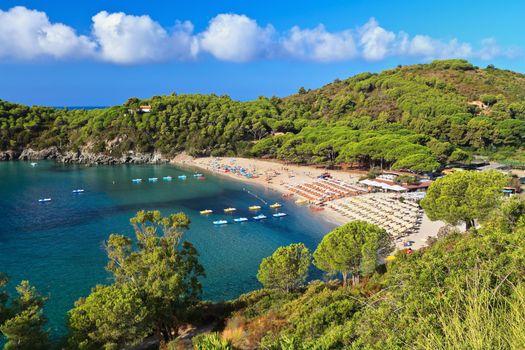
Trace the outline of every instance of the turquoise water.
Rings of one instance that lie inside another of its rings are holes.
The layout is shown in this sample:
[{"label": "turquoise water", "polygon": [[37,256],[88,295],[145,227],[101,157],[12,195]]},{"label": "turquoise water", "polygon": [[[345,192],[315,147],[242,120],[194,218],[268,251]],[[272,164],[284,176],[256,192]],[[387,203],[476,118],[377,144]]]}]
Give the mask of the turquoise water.
[{"label": "turquoise water", "polygon": [[[184,237],[196,246],[207,275],[203,280],[204,298],[216,301],[234,298],[243,293],[259,287],[255,276],[261,259],[271,254],[277,247],[295,242],[302,242],[314,249],[320,240],[334,225],[292,202],[285,202],[273,191],[205,173],[207,179],[201,182],[191,176],[191,171],[167,165],[127,166],[105,166],[93,167],[60,165],[49,161],[42,161],[32,168],[28,162],[0,162],[0,271],[8,273],[12,281],[11,288],[22,279],[27,279],[49,298],[45,311],[50,321],[49,328],[53,337],[64,334],[65,314],[80,296],[86,296],[94,285],[110,282],[104,268],[106,261],[102,243],[110,233],[133,234],[128,220],[140,209],[158,209],[164,214],[182,211],[191,217],[192,224]],[[240,209],[236,216],[253,217],[246,207],[261,204],[269,219],[259,222],[249,222],[215,227],[211,221],[223,218],[233,219],[231,215],[222,214],[223,208],[234,207]],[[248,191],[270,203],[277,201],[285,203],[282,210],[290,215],[279,219],[271,217],[272,211],[252,195]],[[211,209],[220,214],[205,217],[199,214],[201,209]],[[71,191],[76,188],[84,188],[86,193],[74,195]],[[160,177],[157,183],[147,183],[147,177]],[[132,178],[144,178],[143,184],[132,184]],[[162,181],[162,177],[169,175],[175,177],[171,182]],[[39,203],[38,198],[51,197],[51,202]],[[187,181],[178,180],[177,175],[188,174]]]}]

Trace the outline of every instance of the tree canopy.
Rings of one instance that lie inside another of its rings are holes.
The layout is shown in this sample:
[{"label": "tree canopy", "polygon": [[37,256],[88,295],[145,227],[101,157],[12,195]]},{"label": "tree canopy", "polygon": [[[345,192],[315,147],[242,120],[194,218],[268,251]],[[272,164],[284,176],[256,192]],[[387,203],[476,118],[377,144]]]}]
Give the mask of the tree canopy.
[{"label": "tree canopy", "polygon": [[497,207],[503,194],[503,187],[507,185],[509,180],[505,175],[496,171],[477,172],[475,171],[464,171],[451,174],[437,180],[430,186],[425,197],[421,202],[421,206],[425,209],[425,212],[431,220],[443,220],[450,224],[455,225],[464,222],[468,229],[474,226],[476,220],[486,217],[490,211]]},{"label": "tree canopy", "polygon": [[287,292],[295,290],[305,284],[311,261],[311,254],[304,244],[299,243],[283,247],[278,248],[271,256],[264,258],[260,265],[257,278],[265,288],[277,288]]},{"label": "tree canopy", "polygon": [[[162,340],[168,342],[178,335],[178,328],[185,319],[193,306],[199,301],[202,287],[199,278],[204,276],[204,270],[198,261],[198,253],[191,243],[182,240],[184,230],[191,222],[184,213],[173,214],[163,217],[159,211],[140,211],[130,221],[134,229],[136,242],[124,235],[112,234],[106,242],[106,249],[109,261],[106,269],[113,275],[114,283],[110,286],[100,286],[94,289],[91,295],[78,301],[75,307],[69,314],[69,323],[71,331],[70,344],[83,344],[87,349],[100,347],[117,348],[139,341],[150,331],[157,333]],[[120,317],[125,317],[126,323],[116,325]]]},{"label": "tree canopy", "polygon": [[353,221],[335,229],[326,235],[318,246],[314,253],[314,265],[320,269],[329,273],[340,273],[343,278],[343,285],[346,286],[347,280],[347,276],[351,273],[353,286],[359,282],[359,276],[363,274],[369,274],[373,272],[379,263],[393,248],[391,236],[383,229],[375,225],[362,221]]},{"label": "tree canopy", "polygon": [[[0,314],[0,334],[7,338],[3,348],[6,350],[42,350],[47,349],[49,345],[47,334],[43,328],[47,322],[47,318],[43,314],[43,308],[46,298],[39,294],[37,290],[30,285],[28,281],[23,281],[16,287],[17,297],[13,299],[11,304],[7,309],[6,306],[8,296],[6,292],[0,292],[1,301],[4,305],[0,305],[0,312],[3,308],[3,315]],[[0,281],[0,289],[8,282],[5,276]]]}]

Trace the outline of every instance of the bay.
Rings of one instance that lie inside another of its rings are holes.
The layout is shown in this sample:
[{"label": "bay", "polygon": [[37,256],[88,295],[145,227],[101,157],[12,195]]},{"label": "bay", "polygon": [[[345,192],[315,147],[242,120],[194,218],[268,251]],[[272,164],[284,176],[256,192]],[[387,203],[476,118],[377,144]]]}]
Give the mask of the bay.
[{"label": "bay", "polygon": [[[10,290],[23,279],[27,279],[49,298],[45,311],[49,321],[48,327],[53,339],[64,334],[66,314],[79,297],[88,295],[92,286],[111,282],[104,268],[106,261],[103,243],[111,232],[134,236],[128,220],[139,210],[159,210],[164,214],[184,211],[192,222],[184,237],[196,246],[207,275],[203,281],[204,299],[216,301],[231,299],[260,286],[255,276],[261,260],[272,253],[277,247],[303,241],[312,251],[324,235],[335,226],[321,216],[291,202],[284,202],[279,193],[205,172],[206,180],[197,180],[190,170],[167,165],[129,165],[99,166],[63,165],[48,161],[40,161],[34,168],[27,162],[0,162],[0,270],[11,277]],[[233,217],[244,216],[250,218],[249,222],[215,227],[212,220],[226,219],[231,222]],[[250,219],[256,215],[248,210],[249,205],[261,205],[269,219],[257,222]],[[282,218],[272,218],[273,211],[266,205],[277,201],[284,203],[282,210],[289,215]],[[223,214],[223,208],[235,207],[240,210],[234,215]],[[205,217],[198,213],[204,209],[212,209],[216,213]],[[146,180],[150,177],[159,177],[158,183],[151,183]],[[73,194],[72,189],[83,188],[85,193]],[[38,198],[51,198],[51,202],[39,203]],[[140,184],[131,183],[133,178],[143,178]],[[163,176],[173,176],[173,181],[163,181]],[[176,178],[184,173],[188,178],[184,181]],[[320,277],[319,271],[313,271],[312,277]]]}]

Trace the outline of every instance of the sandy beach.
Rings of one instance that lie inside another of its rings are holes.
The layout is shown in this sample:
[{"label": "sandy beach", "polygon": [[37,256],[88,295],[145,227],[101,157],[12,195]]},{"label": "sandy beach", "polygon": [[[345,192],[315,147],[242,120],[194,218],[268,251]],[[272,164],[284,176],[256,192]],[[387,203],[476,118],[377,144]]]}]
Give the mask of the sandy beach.
[{"label": "sandy beach", "polygon": [[[232,157],[225,157],[221,158],[209,157],[194,158],[186,154],[180,154],[172,159],[169,163],[182,167],[195,168],[212,172],[219,175],[272,189],[284,195],[290,193],[287,187],[311,181],[328,171],[323,168],[318,168],[311,166],[302,166],[286,164],[275,161],[246,158]],[[431,222],[425,214],[424,216],[419,231],[405,238],[405,239],[413,242],[412,248],[415,249],[425,246],[426,239],[430,236],[436,236],[439,229],[446,224],[440,221]],[[329,170],[332,177],[351,183],[356,183],[365,172],[352,172],[340,170]],[[328,220],[338,225],[346,223],[350,220],[327,206],[321,211],[312,214],[322,215]],[[223,165],[242,167],[251,173],[254,176],[250,178],[235,173],[219,170]],[[403,246],[402,242],[398,242],[397,246],[401,249]]]}]

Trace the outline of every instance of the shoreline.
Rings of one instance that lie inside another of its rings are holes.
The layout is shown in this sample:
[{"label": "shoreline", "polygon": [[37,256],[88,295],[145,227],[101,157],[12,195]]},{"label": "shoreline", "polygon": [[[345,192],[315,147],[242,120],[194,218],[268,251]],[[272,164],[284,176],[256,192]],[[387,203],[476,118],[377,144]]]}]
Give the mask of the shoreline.
[{"label": "shoreline", "polygon": [[[289,193],[287,186],[313,180],[323,173],[328,171],[323,168],[316,168],[309,166],[287,165],[274,161],[247,158],[233,157],[207,157],[195,158],[185,154],[180,154],[170,160],[169,164],[189,168],[197,169],[210,172],[212,174],[254,185],[260,186],[274,191],[284,196]],[[216,170],[211,164],[219,159],[221,159],[222,164],[227,163],[232,163],[250,170],[255,170],[253,173],[258,177],[249,178],[231,173]],[[324,219],[339,226],[348,222],[348,219],[344,217],[332,209],[327,206],[321,211],[312,213],[322,215]],[[329,172],[338,178],[346,180],[356,179],[358,175],[339,170],[330,170]],[[271,176],[271,180],[267,180],[266,175]]]},{"label": "shoreline", "polygon": [[[202,170],[231,179],[264,187],[275,191],[283,195],[290,193],[288,186],[312,181],[320,175],[327,172],[337,179],[349,182],[356,182],[363,173],[357,171],[353,172],[340,170],[328,170],[311,166],[289,165],[276,161],[235,157],[207,157],[195,158],[183,153],[171,159],[169,163],[176,166]],[[427,238],[436,236],[440,228],[446,225],[443,221],[431,221],[424,213],[419,231],[405,238],[405,240],[412,241],[412,249],[418,249],[426,246]],[[339,226],[352,220],[342,215],[326,205],[322,211],[311,213],[322,215],[324,219]],[[256,177],[250,178],[229,172],[218,171],[218,164],[242,167],[252,172]],[[404,248],[402,242],[396,242],[396,246],[399,250]]]},{"label": "shoreline", "polygon": [[[144,165],[167,164],[179,167],[205,171],[209,173],[271,190],[283,195],[292,194],[287,187],[307,182],[311,182],[322,174],[328,172],[335,178],[351,183],[356,183],[359,178],[367,173],[363,171],[328,170],[324,167],[285,164],[276,160],[234,157],[204,157],[196,158],[182,153],[170,159],[164,157],[161,162],[146,162],[106,163],[93,165],[111,165],[126,164]],[[430,221],[424,213],[419,231],[396,241],[397,249],[403,249],[403,241],[412,241],[412,249],[418,249],[427,245],[427,238],[436,236],[440,228],[446,225],[443,221]],[[339,226],[352,221],[347,217],[330,208],[330,202],[320,211],[312,211],[312,215],[320,215],[324,221]],[[238,166],[248,170],[254,177],[248,178],[237,173],[218,171],[220,165]],[[282,199],[294,205],[302,205],[291,202],[288,197]],[[68,164],[55,159],[47,159],[64,164]]]}]

